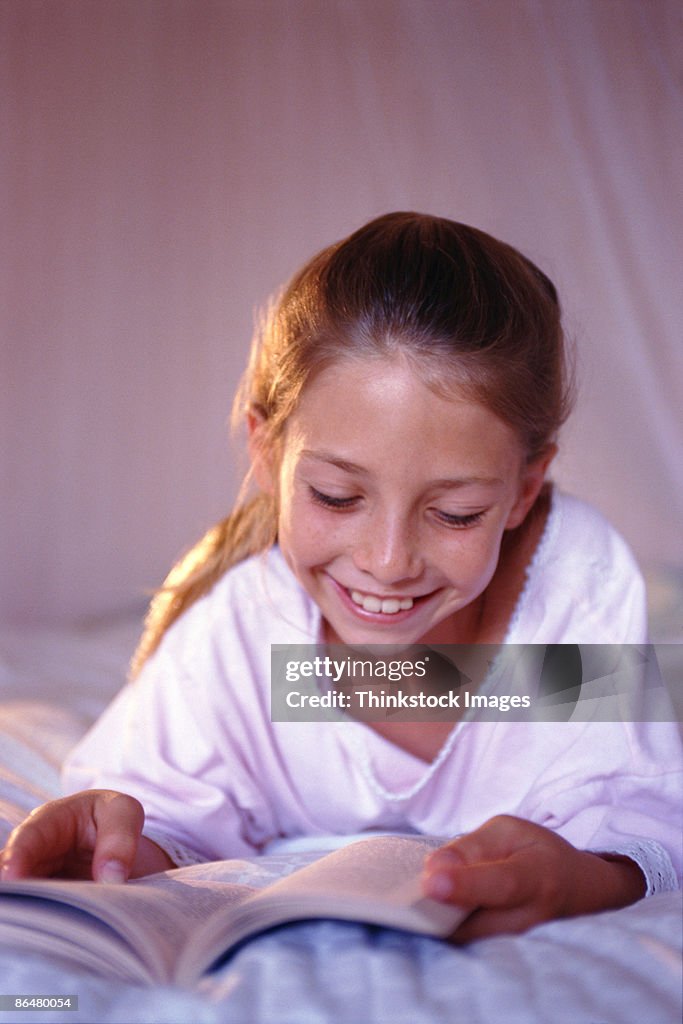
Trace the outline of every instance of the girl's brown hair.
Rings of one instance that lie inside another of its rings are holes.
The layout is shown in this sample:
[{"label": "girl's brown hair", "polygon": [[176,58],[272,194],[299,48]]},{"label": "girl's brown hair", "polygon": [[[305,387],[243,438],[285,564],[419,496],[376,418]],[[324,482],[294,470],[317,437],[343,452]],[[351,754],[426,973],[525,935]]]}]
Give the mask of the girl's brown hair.
[{"label": "girl's brown hair", "polygon": [[[401,353],[411,360],[424,382],[444,395],[455,386],[491,410],[517,433],[530,461],[543,453],[553,442],[571,407],[571,390],[557,292],[547,276],[514,248],[479,230],[446,219],[413,213],[391,213],[372,221],[347,238],[323,250],[302,268],[268,310],[255,336],[248,367],[236,398],[233,414],[237,422],[250,412],[262,419],[261,442],[276,458],[286,424],[305,386],[314,374],[340,358]],[[263,493],[239,501],[232,513],[217,525],[176,565],[153,600],[132,666],[133,676],[158,645],[163,634],[185,609],[209,590],[230,567],[273,544],[277,537],[277,510],[275,497]]]}]

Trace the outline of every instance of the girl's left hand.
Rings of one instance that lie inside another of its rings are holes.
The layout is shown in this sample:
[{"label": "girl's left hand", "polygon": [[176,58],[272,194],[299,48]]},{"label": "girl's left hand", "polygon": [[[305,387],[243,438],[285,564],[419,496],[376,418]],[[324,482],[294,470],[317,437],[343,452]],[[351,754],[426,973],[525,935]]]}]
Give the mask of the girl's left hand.
[{"label": "girl's left hand", "polygon": [[580,851],[551,830],[526,820],[501,814],[491,819],[478,829],[439,848],[426,858],[423,876],[423,890],[426,896],[473,910],[451,938],[457,942],[466,942],[500,933],[521,932],[541,922],[556,918],[591,913],[624,906],[641,898],[645,892],[645,880],[638,866],[627,858],[608,854],[602,855]]}]

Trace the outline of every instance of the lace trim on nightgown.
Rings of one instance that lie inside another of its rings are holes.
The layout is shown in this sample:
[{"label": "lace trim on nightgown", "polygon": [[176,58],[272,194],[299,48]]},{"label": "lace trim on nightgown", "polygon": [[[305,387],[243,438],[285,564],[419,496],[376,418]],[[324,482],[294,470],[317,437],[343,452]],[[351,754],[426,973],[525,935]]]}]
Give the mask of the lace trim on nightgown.
[{"label": "lace trim on nightgown", "polygon": [[190,847],[175,840],[163,833],[152,829],[149,830],[145,829],[143,835],[154,843],[167,854],[177,867],[182,867],[205,862],[207,858],[203,857]]},{"label": "lace trim on nightgown", "polygon": [[657,841],[645,839],[634,839],[614,849],[608,850],[603,849],[589,851],[604,854],[608,853],[627,857],[636,863],[641,870],[645,878],[647,886],[645,896],[650,896],[656,893],[678,890],[679,886],[675,871],[668,853]]},{"label": "lace trim on nightgown", "polygon": [[542,533],[535,550],[525,570],[524,582],[508,624],[503,642],[505,644],[512,643],[511,638],[516,630],[528,599],[531,580],[537,577],[537,572],[542,566],[546,559],[548,550],[552,546],[559,530],[562,518],[562,510],[561,503],[556,500],[556,485],[551,485],[549,493],[550,505]]}]

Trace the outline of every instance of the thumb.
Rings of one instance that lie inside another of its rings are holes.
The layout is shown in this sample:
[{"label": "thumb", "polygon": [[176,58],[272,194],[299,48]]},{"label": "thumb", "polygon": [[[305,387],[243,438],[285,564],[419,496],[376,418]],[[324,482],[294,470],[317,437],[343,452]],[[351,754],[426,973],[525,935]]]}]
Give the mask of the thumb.
[{"label": "thumb", "polygon": [[98,799],[93,809],[93,817],[96,827],[96,841],[92,862],[92,876],[95,881],[114,883],[121,883],[127,880],[131,873],[137,852],[144,821],[144,811],[139,801],[125,794],[114,792],[104,792]]}]

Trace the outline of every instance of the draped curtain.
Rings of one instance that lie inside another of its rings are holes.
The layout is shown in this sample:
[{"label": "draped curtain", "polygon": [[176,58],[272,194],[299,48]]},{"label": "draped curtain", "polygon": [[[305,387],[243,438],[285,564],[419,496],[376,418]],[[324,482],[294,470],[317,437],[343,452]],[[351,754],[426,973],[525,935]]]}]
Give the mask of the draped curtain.
[{"label": "draped curtain", "polygon": [[682,20],[674,0],[66,0],[5,0],[0,6],[0,287],[2,327],[0,382],[0,620],[65,623],[137,607],[179,553],[230,506],[245,465],[239,443],[232,444],[226,422],[259,305],[315,250],[389,209],[420,209],[475,224],[518,246],[548,272],[559,288],[577,358],[580,400],[565,433],[554,474],[559,483],[600,507],[624,533],[643,563],[683,567],[683,348],[681,338]]}]

